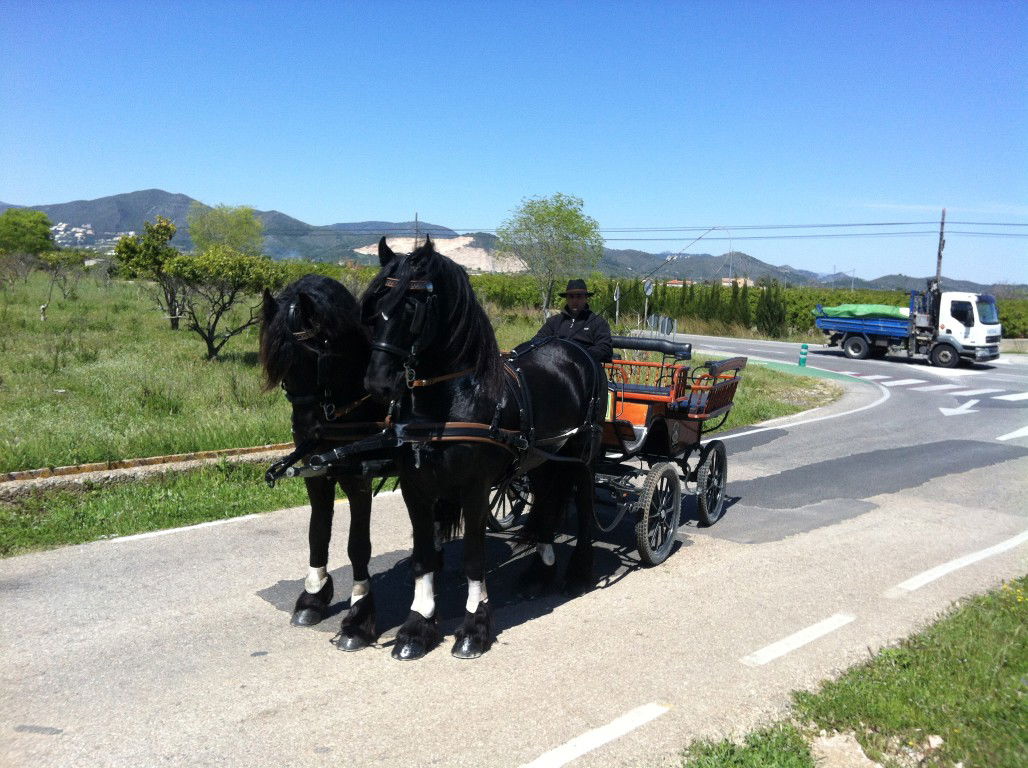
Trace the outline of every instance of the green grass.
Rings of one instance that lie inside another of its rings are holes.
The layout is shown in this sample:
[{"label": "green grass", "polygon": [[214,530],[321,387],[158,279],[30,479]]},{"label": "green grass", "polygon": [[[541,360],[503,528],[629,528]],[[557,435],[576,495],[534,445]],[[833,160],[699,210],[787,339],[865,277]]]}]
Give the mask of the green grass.
[{"label": "green grass", "polygon": [[[889,766],[912,765],[911,753],[920,754],[918,766],[952,766],[960,762],[967,768],[1019,768],[1028,764],[1028,577],[1024,576],[982,596],[972,598],[953,608],[930,627],[843,674],[839,679],[823,683],[817,692],[794,692],[793,720],[748,735],[742,745],[727,740],[698,742],[687,749],[684,765],[690,768],[813,766],[805,741],[820,729],[853,733],[870,758]],[[943,744],[935,750],[926,748],[928,735],[942,736]]]},{"label": "green grass", "polygon": [[0,556],[8,556],[60,545],[81,543],[97,539],[163,529],[300,505],[308,502],[303,482],[284,482],[270,490],[263,482],[264,465],[258,464],[221,462],[206,468],[187,472],[165,472],[136,482],[87,487],[77,491],[50,491],[21,497],[12,502],[0,502]]},{"label": "green grass", "polygon": [[148,285],[120,282],[106,285],[88,278],[78,284],[78,299],[53,299],[42,322],[37,308],[46,299],[46,280],[37,273],[26,283],[19,282],[0,293],[0,472],[174,453],[275,443],[289,441],[289,407],[280,392],[261,392],[255,328],[228,343],[223,361],[206,362],[200,337],[184,329],[172,333],[161,314],[154,310]]},{"label": "green grass", "polygon": [[872,759],[884,759],[899,745],[920,745],[930,733],[943,737],[944,743],[925,765],[950,765],[962,761],[966,767],[1019,768],[1028,764],[1028,597],[1028,577],[1022,577],[987,595],[974,598],[936,624],[894,648],[884,649],[869,663],[853,669],[838,680],[825,683],[817,693],[798,692],[794,697],[798,719],[816,721],[821,728],[854,731]]}]

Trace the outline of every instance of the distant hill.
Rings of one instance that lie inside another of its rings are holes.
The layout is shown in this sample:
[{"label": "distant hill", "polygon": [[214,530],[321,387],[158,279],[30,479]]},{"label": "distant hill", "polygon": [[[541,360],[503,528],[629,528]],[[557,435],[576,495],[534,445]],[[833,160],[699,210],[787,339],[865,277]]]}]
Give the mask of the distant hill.
[{"label": "distant hill", "polygon": [[[605,274],[639,278],[655,270],[655,279],[712,280],[730,276],[746,276],[755,280],[765,277],[793,285],[812,285],[882,289],[923,289],[927,278],[891,274],[869,281],[843,274],[827,275],[790,267],[769,265],[741,251],[719,255],[652,253],[628,249],[605,249],[598,268]],[[45,212],[55,226],[55,238],[61,245],[91,248],[104,252],[111,251],[122,234],[142,232],[144,223],[160,215],[171,219],[179,229],[172,244],[186,251],[193,247],[188,235],[186,216],[195,199],[185,195],[150,189],[95,199],[56,204],[23,206],[0,202],[0,213],[12,207],[25,207]],[[276,259],[301,258],[319,261],[374,263],[375,257],[355,251],[377,242],[380,237],[412,237],[417,233],[440,239],[457,238],[460,233],[443,226],[425,222],[364,221],[315,226],[274,210],[256,212],[264,225],[265,250]],[[969,291],[1024,292],[1028,286],[1019,285],[990,286],[943,278],[944,289]],[[497,239],[494,234],[478,232],[463,236],[472,238],[465,248],[495,252]],[[489,262],[480,255],[474,263]]]}]

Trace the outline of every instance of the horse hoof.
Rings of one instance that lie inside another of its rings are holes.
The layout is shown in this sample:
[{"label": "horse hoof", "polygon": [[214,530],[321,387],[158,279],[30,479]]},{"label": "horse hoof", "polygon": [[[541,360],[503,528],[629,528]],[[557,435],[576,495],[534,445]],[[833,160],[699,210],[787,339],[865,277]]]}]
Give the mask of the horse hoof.
[{"label": "horse hoof", "polygon": [[370,643],[367,639],[358,635],[345,636],[344,634],[336,643],[337,648],[343,651],[350,652],[354,652],[369,647]]},{"label": "horse hoof", "polygon": [[471,636],[468,636],[457,640],[453,647],[451,652],[454,657],[461,659],[474,659],[483,655],[485,648]]},{"label": "horse hoof", "polygon": [[411,661],[419,659],[426,655],[428,651],[427,645],[415,639],[412,639],[405,642],[394,645],[391,655],[393,659],[404,661]]},{"label": "horse hoof", "polygon": [[321,622],[325,615],[319,610],[312,608],[304,608],[297,611],[292,615],[291,624],[295,626],[313,626]]}]

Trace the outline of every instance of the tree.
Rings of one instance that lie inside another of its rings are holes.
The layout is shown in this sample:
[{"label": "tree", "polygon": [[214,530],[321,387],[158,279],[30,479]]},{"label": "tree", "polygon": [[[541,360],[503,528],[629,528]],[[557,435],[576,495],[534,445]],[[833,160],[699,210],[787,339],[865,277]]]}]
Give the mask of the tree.
[{"label": "tree", "polygon": [[33,267],[38,265],[39,256],[55,248],[49,220],[45,213],[28,209],[10,208],[0,216],[0,283],[12,282],[16,277],[27,278]]},{"label": "tree", "polygon": [[557,192],[554,196],[525,199],[511,217],[497,231],[500,250],[512,255],[524,263],[529,274],[535,279],[541,296],[544,316],[549,307],[560,279],[585,274],[598,263],[603,253],[603,242],[598,223],[583,213],[583,199]]},{"label": "tree", "polygon": [[769,286],[763,289],[756,308],[756,323],[758,330],[767,335],[777,337],[784,335],[786,328],[786,309],[781,287],[777,280],[772,280]]},{"label": "tree", "polygon": [[181,313],[181,281],[166,270],[167,264],[181,253],[169,244],[176,232],[176,225],[170,220],[158,214],[155,222],[144,222],[144,232],[142,236],[123,236],[116,245],[115,256],[122,269],[130,276],[154,280],[158,287],[157,302],[160,309],[168,316],[172,330],[178,330]]},{"label": "tree", "polygon": [[739,313],[736,320],[744,327],[748,329],[751,327],[751,315],[749,293],[749,283],[747,278],[744,279],[740,295],[740,300]]},{"label": "tree", "polygon": [[240,252],[226,245],[214,245],[199,253],[181,254],[167,264],[168,273],[181,281],[188,328],[198,334],[206,342],[208,360],[215,359],[228,341],[259,321],[259,304],[257,300],[241,312],[235,310],[248,298],[256,298],[264,289],[275,290],[283,284],[284,273],[280,266],[263,256]]},{"label": "tree", "polygon": [[8,254],[26,254],[35,256],[54,249],[53,237],[50,229],[51,223],[45,213],[28,209],[10,208],[0,216],[0,252]]},{"label": "tree", "polygon": [[60,249],[43,253],[39,257],[39,262],[42,269],[50,275],[50,281],[47,300],[44,305],[40,308],[41,318],[45,320],[45,309],[49,304],[52,298],[54,285],[58,286],[65,299],[76,297],[76,289],[83,272],[86,255],[86,251],[71,249]]},{"label": "tree", "polygon": [[257,217],[254,209],[247,206],[234,207],[223,205],[210,208],[194,201],[187,215],[188,229],[196,251],[201,253],[216,245],[226,246],[242,254],[257,256],[263,253],[262,223]]}]

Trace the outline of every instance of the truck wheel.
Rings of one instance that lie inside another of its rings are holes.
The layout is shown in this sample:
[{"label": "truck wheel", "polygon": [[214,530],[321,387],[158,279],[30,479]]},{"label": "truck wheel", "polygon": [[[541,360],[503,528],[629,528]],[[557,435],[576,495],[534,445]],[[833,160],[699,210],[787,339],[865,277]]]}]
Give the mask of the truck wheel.
[{"label": "truck wheel", "polygon": [[864,359],[868,357],[869,353],[869,346],[866,340],[860,336],[851,336],[843,343],[843,350],[845,355],[851,359]]},{"label": "truck wheel", "polygon": [[931,361],[934,366],[945,368],[952,368],[957,366],[960,359],[956,350],[948,344],[940,344],[933,349],[931,353]]}]

